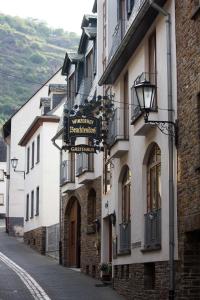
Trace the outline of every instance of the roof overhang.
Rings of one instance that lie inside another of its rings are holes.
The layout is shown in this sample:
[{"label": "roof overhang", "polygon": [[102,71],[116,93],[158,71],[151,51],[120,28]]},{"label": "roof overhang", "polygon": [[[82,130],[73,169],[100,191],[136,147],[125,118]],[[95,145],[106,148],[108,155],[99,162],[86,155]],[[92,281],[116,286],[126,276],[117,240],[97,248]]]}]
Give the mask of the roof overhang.
[{"label": "roof overhang", "polygon": [[44,122],[54,123],[58,123],[60,119],[58,116],[50,115],[52,116],[37,116],[25,133],[24,135],[19,142],[19,145],[22,146],[26,146],[26,145],[33,135],[37,130]]},{"label": "roof overhang", "polygon": [[79,62],[83,61],[84,57],[84,55],[73,52],[68,52],[70,53],[66,53],[63,66],[62,69],[62,73],[60,74],[65,75],[67,76],[69,71],[69,68],[71,64],[77,64]]},{"label": "roof overhang", "polygon": [[[153,8],[150,4],[149,1],[145,1],[143,5],[132,23],[129,28],[122,41],[120,45],[111,59],[103,74],[98,82],[100,86],[104,84],[113,84],[117,79],[124,67],[132,56],[141,42],[147,32],[154,21],[158,14],[158,11]],[[155,1],[158,5],[163,6],[167,0],[157,0]]]}]

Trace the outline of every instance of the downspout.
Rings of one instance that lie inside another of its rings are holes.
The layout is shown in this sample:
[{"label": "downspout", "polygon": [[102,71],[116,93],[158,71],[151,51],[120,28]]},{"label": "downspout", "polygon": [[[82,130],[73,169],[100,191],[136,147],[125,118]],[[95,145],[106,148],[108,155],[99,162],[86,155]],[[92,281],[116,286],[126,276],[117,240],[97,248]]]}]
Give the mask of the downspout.
[{"label": "downspout", "polygon": [[[169,162],[169,299],[171,300],[175,299],[175,272],[174,251],[175,247],[174,234],[174,176],[174,164],[173,166],[174,158],[174,143],[172,135],[168,135]],[[168,121],[173,122],[173,109],[172,88],[172,62],[171,47],[172,49],[171,40],[171,16],[169,12],[164,9],[154,2],[154,0],[149,0],[150,5],[161,14],[166,17],[166,32],[167,54],[167,65],[168,101]]]},{"label": "downspout", "polygon": [[[59,184],[59,232],[60,230],[59,235],[60,235],[59,240],[59,264],[62,265],[62,237],[61,230],[62,226],[61,225],[62,209],[62,193],[61,184]],[[52,142],[54,146],[58,149],[59,149],[60,155],[60,164],[62,161],[62,148],[59,147],[56,143],[54,139],[52,139]],[[61,171],[60,169],[59,176],[59,183],[61,183]]]}]

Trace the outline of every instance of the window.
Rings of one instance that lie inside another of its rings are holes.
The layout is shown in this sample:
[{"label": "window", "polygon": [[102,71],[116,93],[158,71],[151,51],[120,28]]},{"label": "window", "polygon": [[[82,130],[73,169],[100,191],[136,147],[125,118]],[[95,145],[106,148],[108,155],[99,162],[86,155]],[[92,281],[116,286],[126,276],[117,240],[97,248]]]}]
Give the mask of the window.
[{"label": "window", "polygon": [[155,263],[145,263],[144,266],[144,289],[146,290],[150,290],[155,289]]},{"label": "window", "polygon": [[32,161],[31,159],[32,163],[31,167],[34,168],[34,154],[35,148],[35,144],[36,143],[32,142]]},{"label": "window", "polygon": [[126,140],[129,136],[129,90],[128,85],[129,87],[128,80],[128,74],[127,72],[124,76],[124,90],[123,88],[124,96],[123,98],[124,102],[123,104],[124,108],[124,117],[123,115],[124,121],[124,137]]},{"label": "window", "polygon": [[1,193],[0,196],[0,206],[4,206],[4,194]]},{"label": "window", "polygon": [[29,194],[27,194],[26,199],[26,221],[30,220],[29,219]]},{"label": "window", "polygon": [[35,216],[38,216],[39,214],[39,187],[37,187],[36,190],[36,212]]},{"label": "window", "polygon": [[107,15],[106,8],[106,0],[103,2],[103,50],[104,52],[106,47],[107,41],[106,42],[107,37],[106,32],[107,28],[105,27],[107,27],[106,22],[107,22],[107,18],[106,13]]},{"label": "window", "polygon": [[127,0],[127,13],[128,17],[129,17],[132,11],[134,4],[135,0]]},{"label": "window", "polygon": [[111,185],[112,181],[111,183],[112,175],[111,164],[109,160],[109,156],[108,151],[109,150],[105,149],[104,154],[104,192],[105,194],[109,192],[111,189]]},{"label": "window", "polygon": [[36,162],[37,164],[40,160],[40,135],[38,135],[37,138],[37,153]]},{"label": "window", "polygon": [[26,163],[27,167],[27,173],[29,173],[30,167],[30,149],[28,146],[27,151],[27,165]]},{"label": "window", "polygon": [[88,78],[92,81],[93,79],[93,74],[94,76],[93,71],[93,51],[92,49],[88,55],[87,55],[86,59],[86,63],[85,76]]},{"label": "window", "polygon": [[130,171],[128,167],[127,166],[122,180],[122,223],[128,223],[130,220],[130,195],[131,179],[131,175]]},{"label": "window", "polygon": [[157,144],[154,144],[154,145],[150,153],[147,168],[147,212],[155,211],[156,210],[160,209],[161,205],[161,153],[160,149]]},{"label": "window", "polygon": [[35,217],[34,216],[34,191],[32,191],[31,194],[31,218]]},{"label": "window", "polygon": [[91,189],[88,196],[87,211],[87,223],[89,224],[93,224],[93,223],[96,218],[96,193],[94,189]]},{"label": "window", "polygon": [[68,99],[69,105],[69,109],[71,109],[74,104],[75,93],[76,89],[75,78],[75,73],[74,73],[69,77],[68,82],[68,91],[69,101]]}]

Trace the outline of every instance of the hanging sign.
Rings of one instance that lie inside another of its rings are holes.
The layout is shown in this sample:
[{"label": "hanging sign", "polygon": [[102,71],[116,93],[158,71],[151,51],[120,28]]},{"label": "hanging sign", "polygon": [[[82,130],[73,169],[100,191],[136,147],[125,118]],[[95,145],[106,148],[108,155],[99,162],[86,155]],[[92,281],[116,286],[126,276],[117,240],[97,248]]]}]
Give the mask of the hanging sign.
[{"label": "hanging sign", "polygon": [[69,117],[68,120],[68,137],[69,139],[73,138],[82,137],[86,137],[99,140],[100,138],[100,123],[99,119],[91,116],[92,117],[80,117],[74,116],[76,117]]},{"label": "hanging sign", "polygon": [[83,152],[88,153],[96,153],[97,150],[99,150],[99,146],[97,149],[97,147],[83,144],[79,144],[81,145],[68,146],[67,148],[69,151],[70,152],[75,153],[79,153]]}]

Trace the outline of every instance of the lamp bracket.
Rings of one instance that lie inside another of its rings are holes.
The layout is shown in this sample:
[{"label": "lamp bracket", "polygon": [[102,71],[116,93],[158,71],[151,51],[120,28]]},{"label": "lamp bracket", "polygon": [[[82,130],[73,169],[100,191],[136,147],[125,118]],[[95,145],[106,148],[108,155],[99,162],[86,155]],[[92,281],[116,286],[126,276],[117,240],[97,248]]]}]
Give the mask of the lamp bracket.
[{"label": "lamp bracket", "polygon": [[18,170],[14,169],[14,172],[19,173],[23,173],[24,177],[25,180],[25,171]]},{"label": "lamp bracket", "polygon": [[153,126],[156,126],[162,133],[166,135],[173,136],[175,139],[175,144],[177,147],[178,137],[178,133],[177,135],[178,127],[177,121],[174,122],[170,121],[163,121],[149,120],[147,115],[144,118],[145,122]]}]

